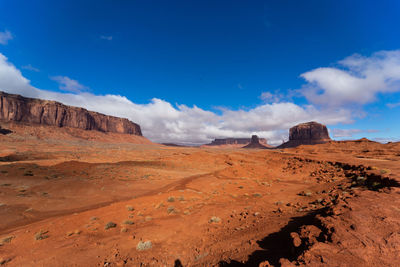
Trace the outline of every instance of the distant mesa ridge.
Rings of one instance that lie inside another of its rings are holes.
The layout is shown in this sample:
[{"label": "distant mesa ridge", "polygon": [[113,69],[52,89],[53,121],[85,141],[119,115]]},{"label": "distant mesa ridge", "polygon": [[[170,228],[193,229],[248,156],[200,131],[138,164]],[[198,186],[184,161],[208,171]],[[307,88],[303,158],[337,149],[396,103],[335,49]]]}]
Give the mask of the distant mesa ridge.
[{"label": "distant mesa ridge", "polygon": [[127,134],[142,136],[141,127],[137,124],[132,122],[127,119],[110,116],[95,112],[89,111],[83,108],[68,106],[58,102],[24,97],[20,95],[10,94],[0,91],[0,120],[10,122],[16,122],[30,124],[37,124],[51,126],[77,128],[85,130],[94,130],[104,132]]},{"label": "distant mesa ridge", "polygon": [[295,147],[301,145],[307,145],[322,144],[331,141],[327,128],[325,125],[315,122],[309,122],[305,123],[299,124],[289,129],[289,141],[282,144],[277,148],[284,148]]},{"label": "distant mesa ridge", "polygon": [[[223,138],[219,139],[215,139],[209,144],[207,144],[211,146],[216,145],[214,146],[221,145],[246,145],[250,143],[251,143],[251,138]],[[259,142],[266,145],[267,144],[267,140],[264,138],[259,138]]]}]

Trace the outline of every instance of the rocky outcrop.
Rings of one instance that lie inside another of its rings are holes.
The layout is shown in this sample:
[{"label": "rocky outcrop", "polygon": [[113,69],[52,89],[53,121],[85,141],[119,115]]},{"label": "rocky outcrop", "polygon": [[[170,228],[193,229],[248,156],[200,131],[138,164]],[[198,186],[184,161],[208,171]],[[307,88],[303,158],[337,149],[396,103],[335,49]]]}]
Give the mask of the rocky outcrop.
[{"label": "rocky outcrop", "polygon": [[277,147],[280,148],[284,148],[295,147],[301,145],[307,145],[320,144],[325,143],[331,140],[326,126],[322,124],[315,122],[306,122],[308,123],[303,123],[290,128],[289,133],[289,141]]},{"label": "rocky outcrop", "polygon": [[265,149],[269,148],[261,144],[257,135],[252,135],[251,142],[247,145],[242,148],[258,149]]},{"label": "rocky outcrop", "polygon": [[[217,139],[213,140],[210,144],[207,144],[211,146],[226,145],[246,145],[251,143],[251,138],[225,138],[221,139]],[[264,138],[259,138],[259,143],[267,145],[267,140]]]},{"label": "rocky outcrop", "polygon": [[142,135],[140,126],[132,122],[127,119],[109,116],[95,112],[89,111],[83,108],[68,106],[62,104],[58,102],[23,97],[19,95],[9,94],[0,91],[0,120],[5,121],[52,126],[77,128],[87,130],[94,130],[103,132],[107,132],[138,135]]}]

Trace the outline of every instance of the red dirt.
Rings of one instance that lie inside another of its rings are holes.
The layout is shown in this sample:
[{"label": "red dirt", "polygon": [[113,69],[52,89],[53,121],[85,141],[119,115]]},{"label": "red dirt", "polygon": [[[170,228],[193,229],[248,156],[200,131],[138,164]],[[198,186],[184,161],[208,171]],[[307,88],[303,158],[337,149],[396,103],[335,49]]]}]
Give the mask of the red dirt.
[{"label": "red dirt", "polygon": [[[14,134],[0,135],[0,262],[6,266],[165,266],[287,266],[296,265],[319,266],[400,266],[400,188],[400,143],[384,145],[368,141],[338,142],[280,150],[261,150],[170,147],[153,144],[145,138],[133,139],[129,135],[99,133],[67,129],[23,127],[13,125]],[[114,222],[117,227],[105,229],[107,222]],[[151,241],[151,248],[139,250],[149,244],[140,241]]]}]

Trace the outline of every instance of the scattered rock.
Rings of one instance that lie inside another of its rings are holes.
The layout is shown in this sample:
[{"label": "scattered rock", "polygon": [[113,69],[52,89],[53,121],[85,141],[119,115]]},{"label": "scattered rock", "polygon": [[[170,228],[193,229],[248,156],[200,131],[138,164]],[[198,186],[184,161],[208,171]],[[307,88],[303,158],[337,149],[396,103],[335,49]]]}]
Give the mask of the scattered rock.
[{"label": "scattered rock", "polygon": [[210,218],[209,222],[212,223],[217,223],[221,222],[221,219],[218,217],[214,216]]},{"label": "scattered rock", "polygon": [[139,243],[138,243],[136,248],[138,251],[142,251],[147,250],[152,248],[152,242],[150,241],[144,241],[146,242],[139,241]]}]

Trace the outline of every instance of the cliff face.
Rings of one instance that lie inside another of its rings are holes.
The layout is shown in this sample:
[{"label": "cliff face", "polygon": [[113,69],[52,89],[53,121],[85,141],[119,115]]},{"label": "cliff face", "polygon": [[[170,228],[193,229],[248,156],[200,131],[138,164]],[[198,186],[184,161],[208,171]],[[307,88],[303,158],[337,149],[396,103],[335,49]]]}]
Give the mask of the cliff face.
[{"label": "cliff face", "polygon": [[132,122],[127,119],[110,116],[86,110],[82,108],[67,106],[55,101],[48,101],[23,97],[19,95],[9,94],[0,91],[0,120],[7,121],[11,121],[32,124],[36,124],[63,127],[79,128],[86,130],[95,130],[105,132],[121,133],[124,134],[142,135],[141,130],[139,125]]},{"label": "cliff face", "polygon": [[325,143],[331,140],[326,126],[322,124],[315,122],[306,122],[308,123],[303,123],[290,128],[289,133],[289,141],[277,147],[280,148],[284,148],[293,147],[301,145],[308,145]]}]

